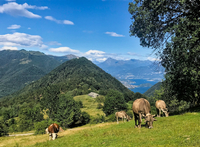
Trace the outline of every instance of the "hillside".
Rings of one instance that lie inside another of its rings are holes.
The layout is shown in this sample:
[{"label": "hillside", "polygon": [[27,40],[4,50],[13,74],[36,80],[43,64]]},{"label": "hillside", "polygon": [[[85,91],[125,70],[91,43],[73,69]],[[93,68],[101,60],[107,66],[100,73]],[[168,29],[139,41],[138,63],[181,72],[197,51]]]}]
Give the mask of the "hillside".
[{"label": "hillside", "polygon": [[[48,141],[48,135],[46,134],[42,135],[10,137],[0,137],[0,146],[10,147],[11,146],[35,146],[39,147],[50,146],[69,147],[73,146],[80,147],[94,146],[117,147],[125,146],[144,147],[155,146],[153,147],[168,146],[172,147],[183,146],[199,146],[200,128],[199,122],[200,114],[199,112],[195,113],[188,113],[181,115],[171,116],[167,118],[165,117],[155,118],[158,120],[154,124],[154,129],[148,129],[144,127],[140,129],[134,127],[135,122],[132,120],[129,122],[121,123],[117,124],[116,122],[112,123],[103,123],[95,125],[89,125],[74,129],[69,129],[58,133],[58,138],[53,141]],[[143,125],[145,124],[143,119],[142,124]]]},{"label": "hillside", "polygon": [[14,50],[6,50],[0,51],[0,98],[4,96],[8,95],[19,90],[30,83],[39,79],[64,62],[77,57],[73,55],[60,56],[56,56],[46,55],[44,53],[32,51],[27,51],[22,49],[18,51]]},{"label": "hillside", "polygon": [[[59,87],[62,92],[72,92],[73,96],[74,95],[88,94],[90,90],[91,91],[99,92],[103,94],[104,93],[110,89],[118,90],[119,91],[123,93],[131,91],[127,88],[120,82],[109,74],[104,71],[100,68],[84,57],[82,57],[78,59],[74,59],[67,61],[53,70],[49,73],[41,78],[39,80],[28,85],[13,95],[13,100],[11,100],[11,103],[17,103],[17,101],[22,101],[19,103],[23,103],[23,101],[30,102],[31,100],[34,101],[35,97],[31,96],[34,95],[29,93],[38,90],[44,91],[42,89],[48,86],[53,85],[57,87]],[[37,92],[37,97],[39,97]],[[3,102],[4,104],[7,102]],[[28,97],[30,96],[31,98]]]},{"label": "hillside", "polygon": [[155,90],[159,90],[161,86],[162,82],[159,82],[157,83],[147,90],[144,94],[144,95],[149,96],[147,97],[153,96],[153,95],[155,91]]},{"label": "hillside", "polygon": [[24,90],[29,90],[38,89],[42,87],[47,87],[45,86],[59,84],[64,85],[68,87],[67,90],[72,90],[81,88],[86,87],[86,89],[102,90],[115,89],[120,91],[121,92],[129,91],[126,87],[121,84],[118,80],[114,78],[109,74],[104,71],[100,68],[84,57],[82,57],[78,59],[73,59],[66,62],[61,65],[37,81],[27,86]]},{"label": "hillside", "polygon": [[0,98],[7,95],[19,90],[20,89],[32,82],[37,80],[43,76],[48,73],[56,67],[61,64],[61,63],[50,57],[40,52],[28,51],[22,50],[18,51],[6,50],[2,50],[4,51],[0,51]]}]

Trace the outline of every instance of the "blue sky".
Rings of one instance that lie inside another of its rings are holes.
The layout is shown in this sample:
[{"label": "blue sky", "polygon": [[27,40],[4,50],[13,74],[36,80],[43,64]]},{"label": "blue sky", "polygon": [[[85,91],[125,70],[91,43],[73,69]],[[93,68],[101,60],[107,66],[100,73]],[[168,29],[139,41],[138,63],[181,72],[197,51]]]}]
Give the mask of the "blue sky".
[{"label": "blue sky", "polygon": [[84,56],[93,61],[97,61],[101,62],[106,60],[109,57],[120,60],[134,59],[147,60],[155,60],[151,49],[141,47],[140,44],[139,39],[134,37],[130,37],[129,28],[131,21],[131,16],[128,11],[128,4],[132,0],[0,0],[0,50],[8,49],[17,50],[23,49],[42,52],[46,54],[61,56],[69,54],[73,54],[79,56]]}]

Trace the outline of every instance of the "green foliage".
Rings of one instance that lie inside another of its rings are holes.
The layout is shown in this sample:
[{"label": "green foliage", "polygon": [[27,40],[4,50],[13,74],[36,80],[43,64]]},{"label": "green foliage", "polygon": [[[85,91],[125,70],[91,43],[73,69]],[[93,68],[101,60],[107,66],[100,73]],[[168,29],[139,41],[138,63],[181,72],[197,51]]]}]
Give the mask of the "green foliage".
[{"label": "green foliage", "polygon": [[4,121],[0,119],[0,137],[6,135],[7,135],[8,131],[8,129]]},{"label": "green foliage", "polygon": [[159,82],[157,83],[147,90],[144,94],[145,95],[148,97],[153,96],[155,91],[155,90],[159,90],[161,87],[162,82]]},{"label": "green foliage", "polygon": [[127,106],[128,107],[124,99],[124,98],[123,94],[118,91],[112,90],[110,90],[107,95],[106,95],[104,104],[103,111],[106,115],[109,115],[117,111],[126,110],[127,110]]},{"label": "green foliage", "polygon": [[90,122],[90,116],[87,112],[83,111],[82,113],[81,111],[81,124],[84,125]]},{"label": "green foliage", "polygon": [[124,98],[126,102],[131,101],[132,101],[136,100],[134,92],[130,91],[125,93],[124,94]]},{"label": "green foliage", "polygon": [[19,117],[18,126],[18,130],[21,132],[25,131],[29,131],[33,129],[34,127],[34,123],[37,122],[42,121],[43,119],[43,114],[41,112],[39,107],[37,106],[36,106],[32,108],[28,107],[24,107],[20,109]]},{"label": "green foliage", "polygon": [[108,115],[106,118],[106,122],[115,122],[116,120],[115,114],[110,114],[112,115]]},{"label": "green foliage", "polygon": [[58,105],[57,111],[55,112],[53,120],[55,120],[61,124],[63,126],[61,127],[67,128],[69,126],[73,126],[78,120],[79,122],[79,120],[81,116],[81,111],[78,103],[74,100],[72,96],[68,94],[62,94],[60,95],[59,96],[59,100],[56,100],[59,102],[54,102],[55,106]]},{"label": "green foliage", "polygon": [[7,95],[11,94],[19,90],[25,86],[33,81],[37,80],[52,70],[56,67],[62,63],[60,62],[59,62],[52,58],[42,53],[38,52],[28,51],[22,50],[18,51],[8,50],[3,50],[5,51],[0,51],[0,71],[1,75],[0,80],[1,81],[0,86],[0,98]]},{"label": "green foliage", "polygon": [[161,65],[166,68],[166,74],[164,84],[165,91],[167,91],[168,98],[175,97],[180,101],[183,100],[189,102],[194,106],[200,104],[200,58],[199,54],[200,46],[200,25],[199,21],[200,15],[197,10],[199,9],[199,1],[196,0],[192,1],[187,0],[177,1],[171,0],[167,1],[161,0],[156,0],[152,1],[146,0],[142,1],[136,0],[129,4],[129,11],[132,16],[133,22],[130,28],[131,36],[136,36],[140,38],[140,42],[143,47],[150,47],[158,51],[157,54],[161,61]]},{"label": "green foliage", "polygon": [[59,124],[59,123],[48,119],[46,120],[44,120],[40,122],[35,123],[34,127],[35,129],[35,134],[34,132],[35,135],[40,134],[45,134],[45,129],[49,127],[50,124],[55,123]]},{"label": "green foliage", "polygon": [[96,114],[98,115],[96,117],[92,116],[91,117],[90,124],[96,124],[100,123],[105,122],[106,118],[105,119],[105,115]]}]

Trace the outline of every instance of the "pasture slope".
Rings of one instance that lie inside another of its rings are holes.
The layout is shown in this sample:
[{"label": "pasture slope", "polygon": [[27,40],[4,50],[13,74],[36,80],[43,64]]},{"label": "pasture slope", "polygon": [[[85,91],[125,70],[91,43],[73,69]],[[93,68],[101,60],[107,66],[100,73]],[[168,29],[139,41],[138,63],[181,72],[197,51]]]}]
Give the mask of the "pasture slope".
[{"label": "pasture slope", "polygon": [[[154,122],[154,129],[148,129],[143,126],[142,129],[134,128],[134,121],[126,122],[125,123],[121,122],[118,125],[116,122],[112,123],[104,123],[96,125],[91,126],[89,125],[75,129],[71,130],[67,130],[63,132],[57,134],[59,135],[57,139],[53,141],[48,141],[48,137],[46,134],[42,135],[33,136],[5,137],[0,137],[0,146],[4,146],[8,147],[17,146],[21,147],[25,146],[38,147],[73,147],[100,147],[98,146],[107,147],[138,147],[146,147],[150,146],[157,147],[155,146],[164,147],[179,146],[183,147],[188,146],[200,146],[200,115],[199,111],[194,113],[186,113],[182,115],[176,115],[168,117],[169,118],[163,117],[157,118],[157,122]],[[144,121],[142,124],[144,125]]]}]

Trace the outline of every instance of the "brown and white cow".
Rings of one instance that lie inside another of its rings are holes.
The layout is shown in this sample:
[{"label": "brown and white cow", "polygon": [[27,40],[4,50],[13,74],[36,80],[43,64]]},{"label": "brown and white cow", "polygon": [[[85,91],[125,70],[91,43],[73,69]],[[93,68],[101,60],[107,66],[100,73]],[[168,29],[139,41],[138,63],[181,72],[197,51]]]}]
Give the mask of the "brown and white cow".
[{"label": "brown and white cow", "polygon": [[60,128],[58,124],[54,123],[52,124],[47,128],[46,129],[46,133],[49,134],[49,140],[52,140],[50,139],[55,140],[57,137],[57,133],[59,132]]},{"label": "brown and white cow", "polygon": [[[153,121],[157,121],[156,120],[153,115],[150,114],[151,110],[149,102],[145,99],[143,98],[139,98],[141,99],[136,99],[133,103],[132,109],[133,109],[134,116],[135,120],[135,127],[141,128],[142,118],[143,115],[145,117],[146,127],[150,128],[148,129],[153,128]],[[137,126],[137,122],[138,120],[138,124]]]},{"label": "brown and white cow", "polygon": [[127,115],[125,111],[118,111],[120,112],[116,112],[115,114],[117,121],[117,123],[119,123],[118,120],[118,118],[122,118],[122,122],[124,119],[124,123],[126,118],[128,122],[129,120],[130,122],[131,117]]},{"label": "brown and white cow", "polygon": [[160,117],[161,113],[161,111],[166,114],[165,115],[167,118],[169,115],[168,108],[167,110],[166,105],[164,101],[162,100],[157,100],[155,104],[157,111],[157,117]]}]

